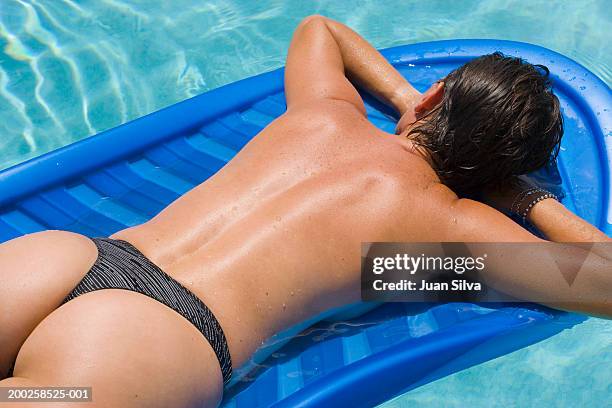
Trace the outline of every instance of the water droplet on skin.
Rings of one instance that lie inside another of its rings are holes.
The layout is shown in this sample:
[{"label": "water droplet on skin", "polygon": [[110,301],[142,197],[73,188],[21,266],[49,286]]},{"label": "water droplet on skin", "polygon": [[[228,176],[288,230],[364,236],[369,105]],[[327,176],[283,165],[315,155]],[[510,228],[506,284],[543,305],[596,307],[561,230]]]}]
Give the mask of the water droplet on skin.
[{"label": "water droplet on skin", "polygon": [[286,308],[286,304],[284,303],[282,305],[284,311]]},{"label": "water droplet on skin", "polygon": [[294,291],[291,291],[291,296],[294,296],[295,292],[294,294]]}]

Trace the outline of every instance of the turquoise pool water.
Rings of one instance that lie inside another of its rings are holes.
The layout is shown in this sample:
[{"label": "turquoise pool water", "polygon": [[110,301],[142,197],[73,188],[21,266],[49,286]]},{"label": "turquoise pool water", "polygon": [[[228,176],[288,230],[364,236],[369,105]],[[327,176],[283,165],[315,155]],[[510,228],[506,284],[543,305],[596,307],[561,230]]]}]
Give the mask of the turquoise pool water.
[{"label": "turquoise pool water", "polygon": [[302,17],[314,13],[322,13],[350,24],[379,48],[434,39],[489,37],[518,40],[539,44],[560,52],[586,65],[608,83],[612,83],[612,53],[608,52],[611,7],[609,0],[557,1],[495,0],[491,1],[391,0],[382,3],[374,1],[324,1],[172,0],[1,0],[0,8],[0,169],[140,116],[194,95],[238,79],[278,67],[283,64],[292,30]]},{"label": "turquoise pool water", "polygon": [[[0,168],[24,160],[220,85],[282,65],[292,29],[302,17],[314,13],[323,13],[351,25],[379,47],[444,38],[504,38],[536,43],[561,52],[586,65],[608,83],[612,83],[611,58],[608,49],[611,14],[608,1],[557,2],[539,1],[385,1],[383,10],[373,2],[194,1],[108,0],[84,1],[62,0],[0,0]],[[536,345],[435,382],[389,402],[384,406],[532,406],[537,400],[538,406],[606,406],[612,393],[612,323],[598,319],[590,319],[575,328]]]}]

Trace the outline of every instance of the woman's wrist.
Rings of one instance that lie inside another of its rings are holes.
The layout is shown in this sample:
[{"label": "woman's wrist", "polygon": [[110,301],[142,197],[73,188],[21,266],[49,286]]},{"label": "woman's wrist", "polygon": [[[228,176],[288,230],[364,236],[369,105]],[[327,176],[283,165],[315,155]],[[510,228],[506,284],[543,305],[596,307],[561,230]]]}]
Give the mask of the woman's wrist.
[{"label": "woman's wrist", "polygon": [[510,212],[522,218],[524,222],[530,220],[530,216],[534,207],[543,201],[551,199],[556,200],[558,199],[553,193],[536,186],[520,191],[515,197],[509,208]]},{"label": "woman's wrist", "polygon": [[[525,219],[539,230],[548,240],[556,242],[609,242],[610,238],[593,226],[571,212],[549,192],[539,188],[525,179],[519,179],[509,188],[492,196],[499,209],[512,212],[522,217],[525,213]],[[531,190],[536,190],[540,193],[527,193]],[[515,211],[511,210],[513,204]],[[517,197],[521,203],[517,203]]]},{"label": "woman's wrist", "polygon": [[407,111],[414,108],[416,102],[421,94],[415,89],[408,85],[402,88],[397,89],[389,99],[389,101],[392,105],[398,112],[400,117]]},{"label": "woman's wrist", "polygon": [[607,242],[611,240],[595,227],[574,214],[564,207],[563,204],[553,199],[546,199],[534,205],[527,219],[551,241],[558,242]]},{"label": "woman's wrist", "polygon": [[543,213],[549,213],[554,210],[557,210],[559,206],[562,206],[556,198],[550,197],[541,200],[534,204],[531,209],[526,216],[526,220],[532,224],[537,227],[539,226],[541,217]]}]

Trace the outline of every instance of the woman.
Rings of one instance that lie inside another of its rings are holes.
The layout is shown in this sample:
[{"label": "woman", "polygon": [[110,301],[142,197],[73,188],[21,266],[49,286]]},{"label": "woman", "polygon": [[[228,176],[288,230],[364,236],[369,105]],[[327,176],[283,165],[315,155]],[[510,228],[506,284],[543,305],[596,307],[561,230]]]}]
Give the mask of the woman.
[{"label": "woman", "polygon": [[[92,239],[68,232],[50,231],[21,237],[0,246],[0,369],[1,387],[92,386],[94,400],[83,406],[217,406],[232,368],[243,365],[267,337],[323,311],[360,300],[360,243],[377,241],[438,242],[543,242],[490,206],[458,196],[490,188],[492,204],[530,220],[550,240],[560,242],[610,241],[608,237],[564,208],[549,192],[516,182],[504,190],[495,187],[544,165],[557,150],[563,127],[558,102],[549,87],[545,67],[535,67],[520,60],[496,54],[480,57],[455,71],[420,94],[381,55],[348,27],[318,15],[305,19],[296,30],[288,55],[285,77],[287,112],[267,127],[216,175],[183,196],[147,223],[114,234],[110,239]],[[553,306],[612,317],[610,298],[610,251],[601,251],[588,259],[572,286],[550,272],[504,265],[489,272],[502,291],[529,300],[544,293],[573,301]],[[349,78],[398,111],[398,136],[382,132],[366,120],[364,103]]]}]

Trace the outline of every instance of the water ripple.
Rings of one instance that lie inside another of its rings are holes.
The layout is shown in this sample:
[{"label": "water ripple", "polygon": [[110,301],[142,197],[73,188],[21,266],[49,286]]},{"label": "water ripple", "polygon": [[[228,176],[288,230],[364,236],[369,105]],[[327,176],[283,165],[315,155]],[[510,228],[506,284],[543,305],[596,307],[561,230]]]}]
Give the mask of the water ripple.
[{"label": "water ripple", "polygon": [[588,67],[609,84],[612,80],[612,57],[608,51],[606,30],[610,17],[605,0],[559,1],[553,6],[546,0],[533,0],[527,8],[520,0],[495,0],[488,2],[459,2],[449,7],[436,7],[437,2],[407,2],[403,0],[388,0],[383,8],[377,2],[343,2],[320,0],[310,2],[271,0],[256,2],[237,0],[202,1],[198,0],[151,1],[137,0],[2,0],[0,15],[0,67],[3,71],[2,100],[6,102],[0,111],[0,128],[3,134],[0,161],[1,168],[135,118],[218,86],[282,66],[293,28],[307,14],[322,13],[347,23],[379,47],[446,38],[503,38],[536,43],[563,53]]},{"label": "water ripple", "polygon": [[[52,34],[42,28],[37,15],[31,5],[20,0],[16,0],[26,9],[26,14],[25,31],[29,33],[41,43],[44,44],[50,44],[56,42]],[[60,131],[65,132],[65,129],[59,119],[45,100],[41,94],[41,90],[43,86],[45,79],[39,68],[38,59],[38,55],[30,59],[31,68],[35,76],[36,81],[35,92],[36,102],[40,104],[56,126],[58,127]]]},{"label": "water ripple", "polygon": [[[26,112],[26,108],[24,103],[7,90],[8,80],[8,75],[0,66],[0,96],[6,99],[9,104],[10,105],[15,108],[20,115],[19,117],[25,122],[23,127],[20,131],[22,136],[30,151],[36,151],[36,142],[32,136],[33,125]],[[9,137],[4,139],[10,141],[12,140],[9,134]],[[9,147],[0,145],[3,149]],[[12,113],[8,112],[6,113],[10,115]],[[3,108],[3,113],[5,112]]]}]

